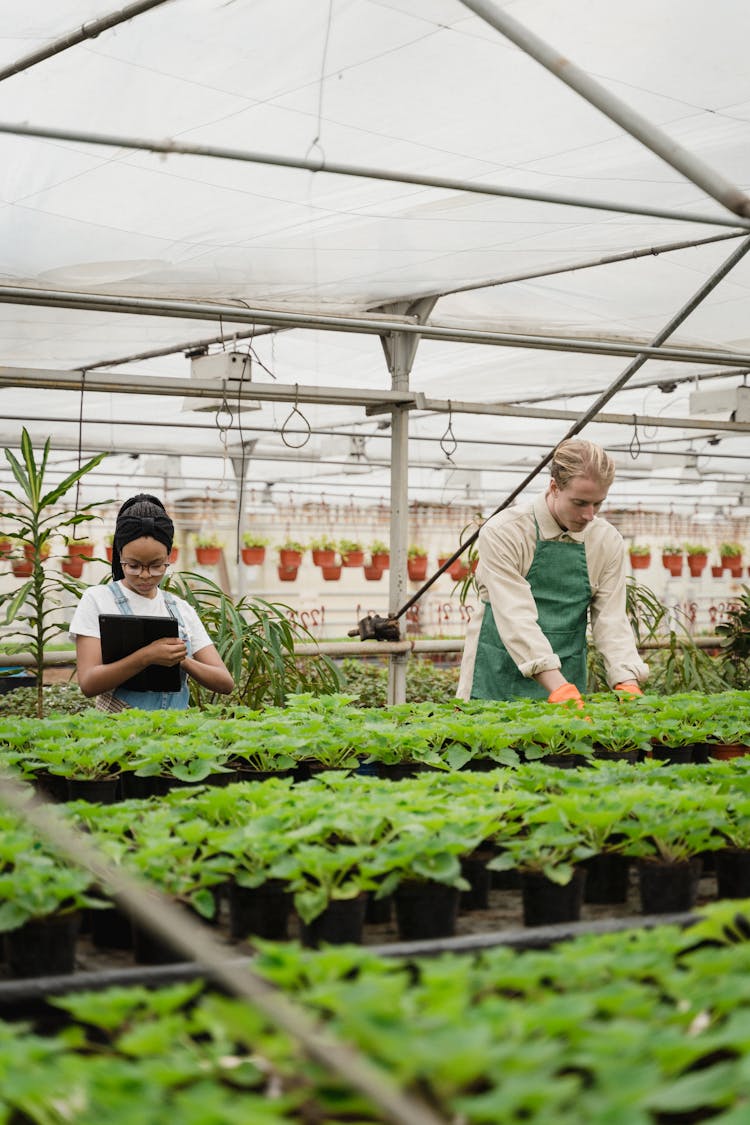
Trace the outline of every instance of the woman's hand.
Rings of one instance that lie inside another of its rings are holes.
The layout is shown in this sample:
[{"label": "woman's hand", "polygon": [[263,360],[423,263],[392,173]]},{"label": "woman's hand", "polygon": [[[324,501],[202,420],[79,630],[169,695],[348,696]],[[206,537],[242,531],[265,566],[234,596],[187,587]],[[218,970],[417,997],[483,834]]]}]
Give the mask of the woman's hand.
[{"label": "woman's hand", "polygon": [[146,665],[153,664],[166,667],[172,667],[183,662],[187,656],[187,648],[185,643],[181,638],[168,637],[157,639],[139,651],[145,660]]}]

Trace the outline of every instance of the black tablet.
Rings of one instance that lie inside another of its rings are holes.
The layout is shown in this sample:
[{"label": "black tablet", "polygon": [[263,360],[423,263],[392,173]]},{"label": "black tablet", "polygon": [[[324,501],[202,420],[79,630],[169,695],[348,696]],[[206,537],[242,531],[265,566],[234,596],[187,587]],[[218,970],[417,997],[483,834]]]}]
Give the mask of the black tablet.
[{"label": "black tablet", "polygon": [[[128,615],[120,614],[99,614],[102,659],[104,663],[113,663],[158,639],[165,637],[178,637],[178,621],[172,617]],[[171,692],[179,691],[181,686],[181,673],[179,665],[168,667],[151,664],[119,686],[129,690]]]}]

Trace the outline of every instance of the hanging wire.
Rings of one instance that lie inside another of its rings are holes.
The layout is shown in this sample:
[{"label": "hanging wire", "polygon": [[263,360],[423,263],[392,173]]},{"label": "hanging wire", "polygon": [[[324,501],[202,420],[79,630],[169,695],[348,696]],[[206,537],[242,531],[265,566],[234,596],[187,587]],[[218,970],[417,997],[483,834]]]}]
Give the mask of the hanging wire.
[{"label": "hanging wire", "polygon": [[633,413],[633,434],[629,446],[629,453],[631,458],[635,460],[641,455],[641,445],[638,433],[637,415]]},{"label": "hanging wire", "polygon": [[245,375],[248,374],[248,380],[252,381],[252,348],[249,353],[243,360],[237,394],[237,424],[240,441],[240,473],[236,528],[236,562],[239,563],[241,544],[240,537],[243,518],[244,493],[246,466],[246,451],[241,416],[242,394]]},{"label": "hanging wire", "polygon": [[329,4],[318,87],[318,103],[317,112],[316,135],[309,146],[304,159],[309,160],[311,153],[316,149],[320,152],[321,169],[325,164],[325,152],[321,141],[324,85],[325,81],[325,75],[333,12],[333,0],[329,0]]},{"label": "hanging wire", "polygon": [[[81,386],[79,400],[78,435],[77,440],[77,470],[80,472],[82,465],[82,444],[83,422],[86,370],[81,370]],[[80,493],[81,479],[80,476],[76,482],[74,510],[74,514],[78,516]],[[77,525],[73,526],[73,538],[77,538],[76,533]]]},{"label": "hanging wire", "polygon": [[227,468],[229,459],[228,442],[228,433],[234,422],[234,415],[228,403],[226,391],[226,378],[222,382],[222,400],[215,416],[215,423],[219,432],[219,439],[223,448],[222,467],[222,475],[217,487],[220,492],[227,489]]},{"label": "hanging wire", "polygon": [[[295,384],[295,397],[293,407],[280,429],[280,435],[284,443],[288,448],[295,449],[300,449],[304,447],[310,439],[311,435],[311,427],[309,422],[299,408],[298,404],[299,384]],[[290,442],[287,437],[287,429],[295,414],[299,416],[306,428],[306,434],[304,434],[302,441],[297,443]]]},{"label": "hanging wire", "polygon": [[448,400],[448,424],[446,429],[439,442],[442,451],[448,461],[452,464],[452,459],[458,447],[458,443],[452,428],[452,407],[451,400]]}]

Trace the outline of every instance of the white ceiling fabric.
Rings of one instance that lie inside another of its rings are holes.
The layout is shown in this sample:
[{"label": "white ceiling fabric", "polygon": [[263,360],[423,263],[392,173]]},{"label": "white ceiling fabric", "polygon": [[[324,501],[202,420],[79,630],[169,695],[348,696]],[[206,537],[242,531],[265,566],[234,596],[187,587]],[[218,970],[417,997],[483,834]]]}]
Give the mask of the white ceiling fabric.
[{"label": "white ceiling fabric", "polygon": [[[593,268],[450,294],[454,290],[621,253],[726,233],[725,227],[229,161],[0,133],[0,285],[361,315],[386,303],[443,292],[429,319],[437,325],[647,343],[738,245],[730,240]],[[455,0],[174,0],[0,82],[0,122],[216,146],[595,199],[732,220],[730,213]],[[623,6],[584,0],[513,0],[501,6],[740,190],[750,190],[750,95],[746,76],[747,6],[743,1],[635,0]],[[430,397],[487,403],[555,395],[543,405],[582,411],[607,384],[628,364],[619,357],[422,341],[410,385]],[[0,366],[70,369],[219,334],[216,322],[24,306],[0,303]],[[295,329],[255,341],[255,380],[291,384],[390,389],[390,379],[377,337]],[[218,449],[216,430],[165,429],[171,419],[190,421],[175,399],[91,394],[85,401],[85,446],[141,451],[148,445],[184,455],[183,473],[205,480],[223,472],[221,460],[192,460],[187,453]],[[570,425],[566,420],[479,417],[455,414],[456,465],[481,472],[481,495],[498,500]],[[729,475],[741,492],[749,447],[746,433],[727,435],[711,450],[704,430],[675,448],[702,452],[702,481],[640,462],[638,484],[626,481],[630,429],[596,424],[589,436],[627,452],[616,495],[623,503],[684,503],[714,495],[713,477]],[[3,0],[0,68],[118,6],[112,0]],[[750,254],[681,326],[669,344],[750,353]],[[296,464],[272,431],[290,412],[288,403],[243,415],[243,429],[258,440],[252,468],[254,482],[279,481],[307,490],[342,485],[341,466]],[[21,387],[0,389],[0,429],[6,445],[16,442],[23,417],[37,437],[53,432],[64,445],[77,441],[78,394]],[[465,479],[436,469],[446,458],[435,440],[412,445],[414,494],[436,499],[465,493]],[[656,388],[623,391],[606,409],[621,414],[688,416],[688,384],[665,396]],[[372,438],[366,457],[385,464],[342,481],[345,488],[375,497],[387,493],[388,442]],[[376,432],[360,408],[302,407],[313,425]],[[179,354],[111,368],[115,372],[189,377],[189,363]],[[646,382],[712,371],[709,366],[650,360],[633,381]],[[305,452],[346,460],[351,438],[312,438]],[[419,415],[412,433],[439,439],[448,419]],[[639,433],[643,446],[683,436],[673,429]],[[161,429],[122,425],[138,418],[165,424]],[[705,386],[735,386],[737,376]],[[718,448],[732,457],[708,459]],[[470,437],[498,445],[468,445]]]}]

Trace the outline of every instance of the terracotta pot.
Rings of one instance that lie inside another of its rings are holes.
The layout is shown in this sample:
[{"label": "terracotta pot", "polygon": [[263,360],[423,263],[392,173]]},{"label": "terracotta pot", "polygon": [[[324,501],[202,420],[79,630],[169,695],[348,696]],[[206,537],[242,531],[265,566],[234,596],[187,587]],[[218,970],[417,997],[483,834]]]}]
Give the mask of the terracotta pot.
[{"label": "terracotta pot", "polygon": [[738,565],[732,566],[731,565],[729,569],[731,577],[736,578],[741,578],[743,575],[743,567],[741,563]]},{"label": "terracotta pot", "polygon": [[83,540],[77,540],[67,544],[68,557],[80,557],[85,561],[91,561],[94,556],[94,547],[91,542]]},{"label": "terracotta pot", "polygon": [[750,751],[750,746],[742,744],[717,744],[708,746],[708,757],[717,760],[730,760],[739,757],[746,756]]},{"label": "terracotta pot", "polygon": [[21,560],[19,559],[12,562],[12,571],[14,576],[26,578],[31,576],[33,572],[33,563],[28,560]]},{"label": "terracotta pot", "polygon": [[249,566],[260,565],[264,562],[265,556],[265,547],[256,547],[243,547],[241,551],[241,557],[244,564]]},{"label": "terracotta pot", "polygon": [[463,581],[470,573],[469,568],[462,563],[460,559],[451,565],[448,572],[453,580],[454,582]]},{"label": "terracotta pot", "polygon": [[0,557],[7,557],[11,553],[12,549],[12,542],[7,539],[0,539]]},{"label": "terracotta pot", "polygon": [[114,551],[113,546],[107,545],[105,548],[105,555],[107,560],[111,563],[113,559],[113,555]]},{"label": "terracotta pot", "polygon": [[380,580],[383,572],[379,567],[372,565],[364,567],[364,573],[365,579],[372,581]]},{"label": "terracotta pot", "polygon": [[179,552],[179,547],[173,546],[169,555],[168,560],[169,563],[172,564],[176,563],[178,558]]},{"label": "terracotta pot", "polygon": [[335,549],[328,549],[314,548],[312,551],[312,560],[315,565],[321,567],[331,567],[336,565],[336,553]]},{"label": "terracotta pot", "polygon": [[284,549],[279,549],[279,567],[284,569],[299,568],[302,561],[302,553],[296,550]]},{"label": "terracotta pot", "polygon": [[364,559],[364,552],[360,550],[346,553],[342,553],[342,565],[345,567],[358,567],[363,565]]},{"label": "terracotta pot", "polygon": [[723,567],[720,565],[711,565],[711,571],[713,578],[721,578],[723,575]]},{"label": "terracotta pot", "polygon": [[681,558],[679,561],[669,563],[665,565],[671,576],[678,577],[682,575],[683,567]]},{"label": "terracotta pot", "polygon": [[742,556],[725,556],[720,556],[722,566],[726,569],[731,570],[738,567],[742,568]]},{"label": "terracotta pot", "polygon": [[296,580],[299,568],[296,566],[285,566],[279,565],[277,568],[278,577],[280,581],[285,581],[287,582]]},{"label": "terracotta pot", "polygon": [[707,555],[688,555],[687,560],[690,573],[692,577],[698,577],[701,575],[707,564]]},{"label": "terracotta pot", "polygon": [[335,564],[330,566],[322,566],[321,569],[323,579],[327,581],[336,581],[340,579],[342,567],[341,564]]},{"label": "terracotta pot", "polygon": [[[23,544],[23,550],[25,559],[33,562],[34,558],[34,548],[33,544]],[[47,544],[40,550],[40,558],[43,560],[48,558],[50,553],[51,547]]]},{"label": "terracotta pot", "polygon": [[220,560],[222,551],[221,547],[196,547],[196,560],[199,565],[209,566],[218,564]]},{"label": "terracotta pot", "polygon": [[630,564],[632,569],[645,569],[649,567],[651,562],[651,555],[640,555],[630,554]]},{"label": "terracotta pot", "polygon": [[437,560],[438,566],[440,569],[445,564],[450,556],[439,556]]},{"label": "terracotta pot", "polygon": [[420,556],[407,559],[407,571],[409,579],[413,581],[421,581],[425,579],[427,575],[427,565],[428,561],[427,556]]},{"label": "terracotta pot", "polygon": [[376,553],[371,555],[372,565],[378,567],[381,571],[389,569],[390,561],[390,554],[386,552]]},{"label": "terracotta pot", "polygon": [[75,578],[82,577],[84,560],[81,556],[71,557],[63,558],[61,563],[63,573]]}]

